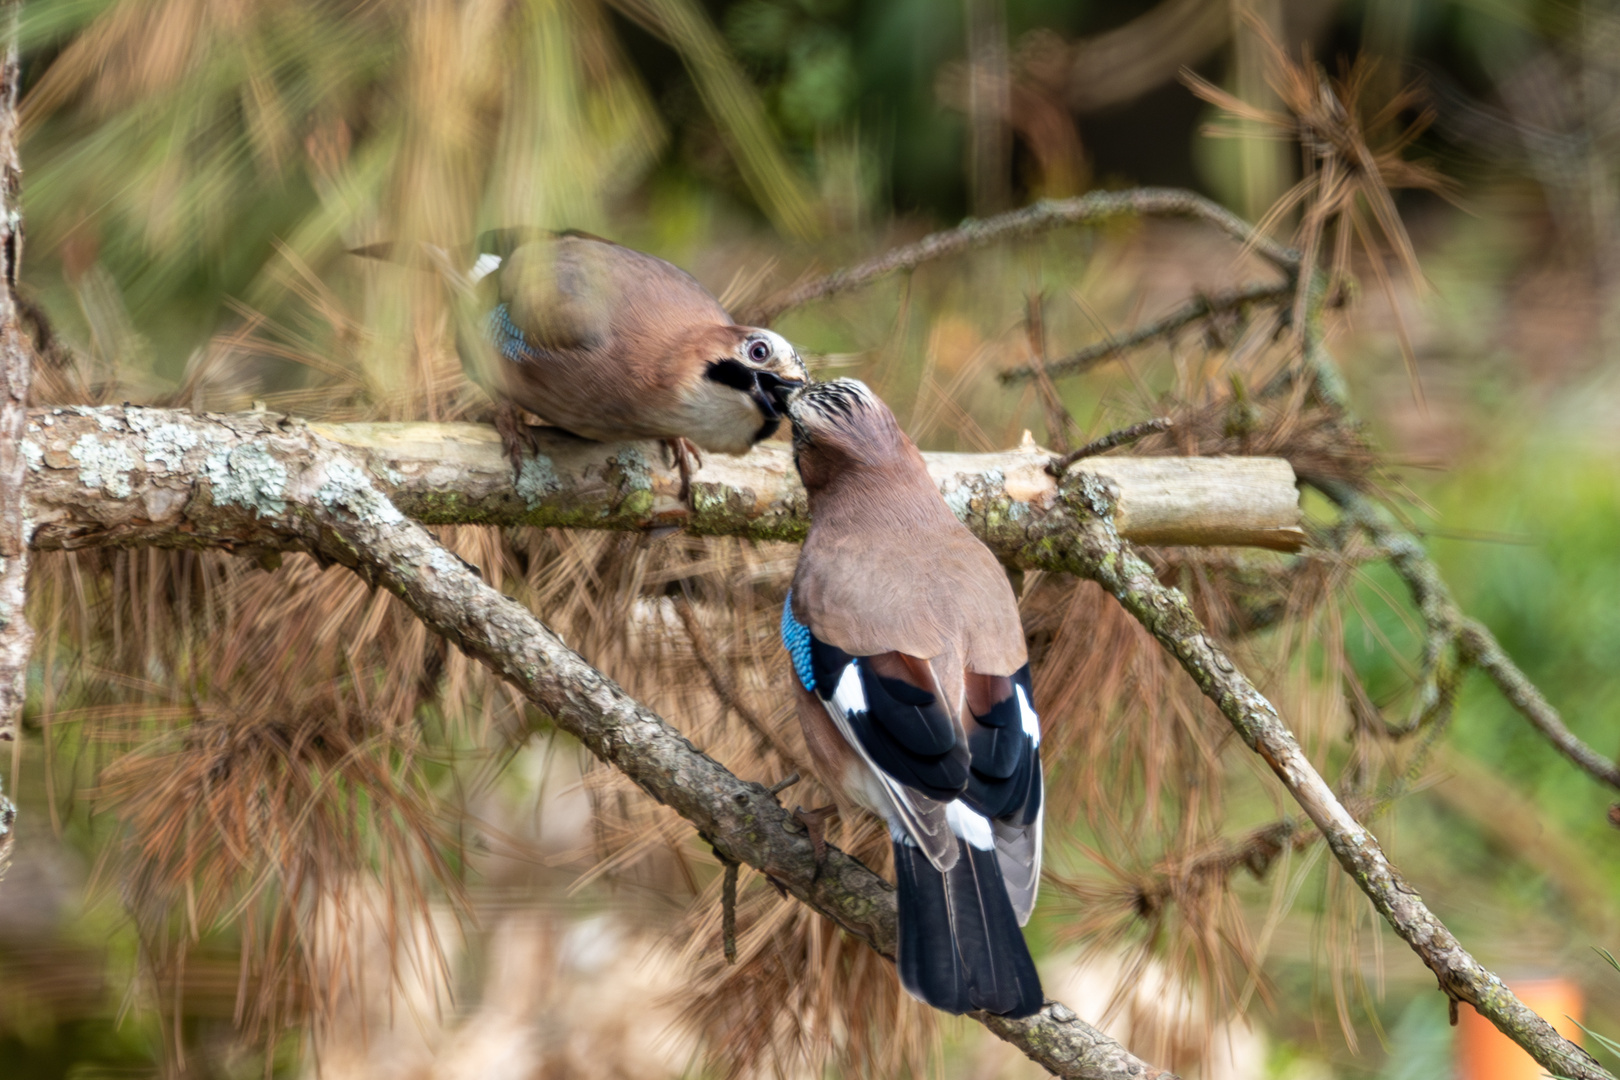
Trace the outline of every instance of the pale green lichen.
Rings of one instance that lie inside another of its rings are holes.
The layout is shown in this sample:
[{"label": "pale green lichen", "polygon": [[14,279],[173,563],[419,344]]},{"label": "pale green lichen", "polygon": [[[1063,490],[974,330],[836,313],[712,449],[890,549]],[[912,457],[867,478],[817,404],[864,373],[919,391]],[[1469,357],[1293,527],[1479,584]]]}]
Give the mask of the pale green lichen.
[{"label": "pale green lichen", "polygon": [[69,406],[68,411],[93,419],[103,431],[123,433],[124,429],[121,419],[116,413],[100,408],[89,406]]},{"label": "pale green lichen", "polygon": [[1111,482],[1097,474],[1081,472],[1060,486],[1060,496],[1082,510],[1100,518],[1112,518],[1118,491]]},{"label": "pale green lichen", "polygon": [[443,576],[465,570],[465,565],[453,555],[441,547],[435,546],[430,553],[429,565],[438,575]]},{"label": "pale green lichen", "polygon": [[[195,448],[199,442],[197,434],[189,427],[172,423],[164,423],[151,428],[146,435],[145,461],[149,468],[156,466],[166,470],[177,470],[183,466],[186,451]],[[131,427],[137,426],[132,418]]]},{"label": "pale green lichen", "polygon": [[626,492],[639,490],[650,491],[652,487],[652,476],[645,457],[637,447],[626,446],[609,459],[610,469],[618,474],[620,490]]},{"label": "pale green lichen", "polygon": [[285,496],[288,477],[286,467],[263,447],[249,444],[227,451],[216,451],[205,460],[204,471],[213,489],[213,499],[216,505],[240,505],[266,516],[282,514],[286,508]]},{"label": "pale green lichen", "polygon": [[542,453],[523,458],[515,482],[515,490],[531,511],[542,502],[562,489],[562,484],[551,459]]},{"label": "pale green lichen", "polygon": [[144,433],[156,424],[161,423],[162,412],[154,410],[148,410],[138,407],[131,406],[124,409],[124,420],[130,430],[136,433]]},{"label": "pale green lichen", "polygon": [[654,501],[652,490],[652,476],[646,460],[640,450],[632,446],[626,446],[609,459],[608,479],[618,488],[620,496],[616,510],[619,515],[635,519],[640,518],[651,511]]},{"label": "pale green lichen", "polygon": [[999,469],[990,469],[980,475],[954,477],[942,492],[945,503],[959,519],[969,519],[975,500],[1005,500],[1005,474]]},{"label": "pale green lichen", "polygon": [[129,473],[136,468],[136,460],[123,446],[116,443],[102,443],[95,435],[85,434],[80,437],[70,450],[70,454],[80,465],[79,482],[89,488],[100,488],[113,498],[128,498],[132,493]]},{"label": "pale green lichen", "polygon": [[367,473],[351,462],[340,458],[326,465],[326,480],[316,492],[316,498],[327,505],[346,509],[363,523],[377,525],[395,525],[405,521],[404,515],[375,487]]},{"label": "pale green lichen", "polygon": [[20,445],[28,470],[39,472],[43,467],[44,461],[44,452],[37,442],[30,438],[25,438]]}]

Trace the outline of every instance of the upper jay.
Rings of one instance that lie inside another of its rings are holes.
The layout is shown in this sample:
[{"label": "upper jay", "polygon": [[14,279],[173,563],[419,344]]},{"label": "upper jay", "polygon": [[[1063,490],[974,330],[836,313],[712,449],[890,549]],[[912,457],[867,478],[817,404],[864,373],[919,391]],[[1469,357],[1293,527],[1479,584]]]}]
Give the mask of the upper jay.
[{"label": "upper jay", "polygon": [[797,675],[798,713],[815,769],[834,792],[884,818],[891,832],[898,885],[900,979],[911,994],[946,1012],[985,1011],[1015,1017],[1034,1014],[1043,1004],[1039,979],[1021,932],[1034,904],[1041,860],[1042,796],[1039,719],[1033,708],[1025,643],[1012,586],[993,554],[950,512],[920,456],[885,404],[858,380],[841,379],[804,387],[787,400],[797,467],[808,493],[812,520],[782,616],[782,636]]},{"label": "upper jay", "polygon": [[[736,326],[716,299],[687,273],[663,260],[584,233],[509,228],[486,234],[479,246],[485,250],[467,273],[450,268],[444,251],[429,251],[472,309],[458,321],[457,343],[465,364],[498,402],[497,426],[515,467],[527,435],[514,405],[576,435],[595,440],[660,439],[674,442],[685,474],[688,467],[680,439],[707,450],[739,454],[775,432],[781,420],[780,398],[809,380],[805,366],[791,344],[773,330]],[[387,256],[389,245],[374,245],[361,253]]]}]

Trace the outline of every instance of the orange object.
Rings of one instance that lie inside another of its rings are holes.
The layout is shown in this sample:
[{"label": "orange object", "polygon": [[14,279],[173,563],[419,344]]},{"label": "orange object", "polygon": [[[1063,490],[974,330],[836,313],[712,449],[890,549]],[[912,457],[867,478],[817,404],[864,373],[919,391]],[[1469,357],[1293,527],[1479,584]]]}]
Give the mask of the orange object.
[{"label": "orange object", "polygon": [[[1496,1029],[1492,1023],[1465,1003],[1459,1006],[1459,1025],[1455,1043],[1458,1080],[1543,1080],[1547,1072],[1521,1048]],[[1582,1033],[1575,1021],[1583,1019],[1583,997],[1580,987],[1570,979],[1558,977],[1515,980],[1510,987],[1523,1003],[1551,1023],[1560,1034],[1578,1044],[1582,1041]]]}]

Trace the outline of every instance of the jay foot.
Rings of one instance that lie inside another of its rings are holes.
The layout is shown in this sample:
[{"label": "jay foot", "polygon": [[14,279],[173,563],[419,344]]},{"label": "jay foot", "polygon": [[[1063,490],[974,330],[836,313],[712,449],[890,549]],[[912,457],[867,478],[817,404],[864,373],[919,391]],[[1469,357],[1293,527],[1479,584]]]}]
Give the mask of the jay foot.
[{"label": "jay foot", "polygon": [[838,816],[839,811],[835,804],[809,810],[796,806],[792,816],[805,827],[814,849],[818,874],[825,860],[826,848],[825,830],[827,821]]},{"label": "jay foot", "polygon": [[522,459],[526,450],[531,456],[538,455],[540,448],[536,426],[528,424],[525,419],[525,410],[509,401],[501,401],[496,404],[494,416],[494,425],[501,439],[503,450],[511,462],[515,474],[521,471]]},{"label": "jay foot", "polygon": [[676,438],[663,440],[663,445],[679,471],[681,482],[679,493],[679,499],[695,512],[695,508],[691,501],[691,474],[702,467],[702,459],[698,448],[686,438]]}]

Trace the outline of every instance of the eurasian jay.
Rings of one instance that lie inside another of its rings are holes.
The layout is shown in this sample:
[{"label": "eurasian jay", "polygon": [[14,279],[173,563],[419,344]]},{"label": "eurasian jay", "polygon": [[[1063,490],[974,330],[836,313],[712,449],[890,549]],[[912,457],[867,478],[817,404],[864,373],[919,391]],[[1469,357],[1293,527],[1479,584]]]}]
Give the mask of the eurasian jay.
[{"label": "eurasian jay", "polygon": [[[509,402],[575,435],[595,440],[658,439],[673,442],[686,470],[681,439],[709,451],[740,454],[776,431],[782,418],[781,401],[809,377],[793,345],[772,330],[735,325],[716,299],[688,274],[662,259],[583,233],[504,230],[486,236],[486,249],[466,277],[483,321],[475,342],[465,330],[458,335],[458,348],[500,403]],[[524,431],[509,407],[497,418],[504,444],[516,467]]]},{"label": "eurasian jay", "polygon": [[814,767],[831,789],[888,822],[899,889],[898,971],[903,985],[916,997],[946,1012],[984,1011],[1014,1017],[1031,1015],[1043,1004],[1039,979],[1021,932],[1035,901],[1041,861],[1042,805],[1039,720],[1033,707],[1024,636],[1011,584],[993,554],[950,512],[920,456],[885,404],[858,380],[840,379],[799,389],[787,402],[796,462],[809,497],[811,523],[782,616],[782,636],[797,676],[798,713]]}]

